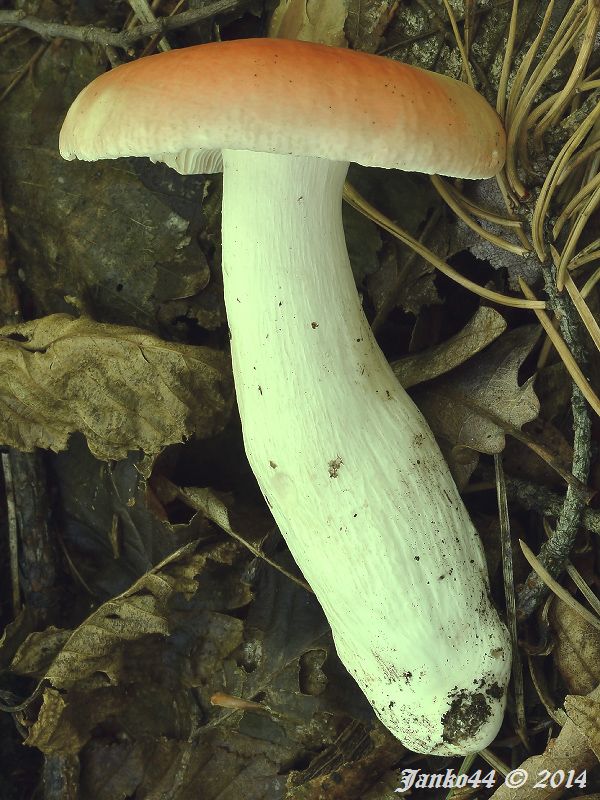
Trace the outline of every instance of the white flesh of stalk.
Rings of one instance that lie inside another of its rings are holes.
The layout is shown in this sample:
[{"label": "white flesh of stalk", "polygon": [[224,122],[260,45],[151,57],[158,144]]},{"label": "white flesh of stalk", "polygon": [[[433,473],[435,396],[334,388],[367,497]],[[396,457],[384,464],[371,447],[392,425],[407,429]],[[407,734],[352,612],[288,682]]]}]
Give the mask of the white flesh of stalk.
[{"label": "white flesh of stalk", "polygon": [[327,614],[340,659],[359,684],[381,721],[412,750],[440,754],[462,754],[486,747],[494,737],[502,720],[510,663],[509,636],[489,600],[487,572],[480,542],[429,427],[394,375],[375,340],[361,308],[346,249],[341,217],[341,195],[348,164],[314,158],[225,151],[223,201],[223,272],[235,383],[246,451],[254,473],[291,552]]}]

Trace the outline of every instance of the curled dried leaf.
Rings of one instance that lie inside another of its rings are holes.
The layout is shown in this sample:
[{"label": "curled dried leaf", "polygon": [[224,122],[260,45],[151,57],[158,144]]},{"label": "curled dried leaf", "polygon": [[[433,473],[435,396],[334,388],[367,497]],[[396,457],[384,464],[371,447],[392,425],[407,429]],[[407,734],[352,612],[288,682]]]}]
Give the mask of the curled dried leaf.
[{"label": "curled dried leaf", "polygon": [[346,0],[280,0],[279,4],[274,11],[269,27],[269,36],[277,38],[297,39],[303,41],[310,41],[335,46],[342,47],[347,45],[344,30],[347,14]]},{"label": "curled dried leaf", "polygon": [[398,379],[405,389],[422,382],[431,380],[459,366],[489,345],[506,330],[506,322],[501,314],[489,307],[480,307],[461,331],[447,340],[423,352],[400,359],[391,365]]},{"label": "curled dried leaf", "polygon": [[554,634],[555,643],[551,654],[562,678],[571,693],[586,694],[600,683],[600,632],[594,628],[579,614],[557,598],[551,606],[550,621]]},{"label": "curled dried leaf", "polygon": [[137,328],[98,323],[87,317],[76,318],[66,314],[57,314],[22,324],[0,328],[0,372],[5,377],[0,388],[0,442],[24,451],[39,447],[58,451],[65,450],[71,433],[82,432],[96,458],[107,460],[124,458],[132,449],[155,455],[169,444],[179,442],[192,435],[206,437],[218,431],[226,421],[231,404],[232,388],[227,357],[217,350],[168,342]]},{"label": "curled dried leaf", "polygon": [[[533,756],[525,760],[520,766],[527,778],[522,785],[515,787],[504,784],[492,794],[491,800],[550,800],[563,794],[565,790],[564,784],[553,788],[549,782],[543,787],[534,786],[539,782],[539,772],[552,774],[561,770],[566,773],[572,769],[576,773],[590,769],[597,764],[597,759],[586,737],[572,720],[568,719],[557,737],[550,740],[543,754]],[[577,698],[585,703],[597,703],[600,698],[600,687],[585,697]]]},{"label": "curled dried leaf", "polygon": [[[533,378],[520,385],[518,381],[518,371],[539,337],[538,326],[525,326],[503,335],[490,346],[456,369],[415,392],[414,398],[436,436],[440,440],[451,467],[464,462],[465,448],[473,452],[470,470],[476,465],[477,453],[495,454],[504,450],[506,430],[519,430],[523,424],[536,418],[539,412],[539,404],[533,388]],[[463,483],[462,474],[454,472],[458,483]]]},{"label": "curled dried leaf", "polygon": [[579,731],[585,738],[598,759],[600,760],[600,701],[581,696],[569,695],[565,700],[564,705],[566,713],[569,718],[577,727]]}]

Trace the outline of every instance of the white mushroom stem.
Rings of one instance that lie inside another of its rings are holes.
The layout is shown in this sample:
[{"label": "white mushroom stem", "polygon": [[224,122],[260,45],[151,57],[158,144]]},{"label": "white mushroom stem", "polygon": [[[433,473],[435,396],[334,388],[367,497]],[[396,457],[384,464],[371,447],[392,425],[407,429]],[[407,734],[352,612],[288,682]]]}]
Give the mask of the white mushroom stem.
[{"label": "white mushroom stem", "polygon": [[339,656],[361,687],[383,723],[411,749],[439,754],[465,753],[483,748],[494,738],[501,721],[510,660],[508,636],[490,602],[486,569],[480,542],[429,427],[396,378],[378,346],[361,309],[347,253],[341,218],[341,196],[348,165],[318,158],[224,151],[223,272],[235,382],[247,456],[265,497],[297,563],[314,590],[330,622]]}]

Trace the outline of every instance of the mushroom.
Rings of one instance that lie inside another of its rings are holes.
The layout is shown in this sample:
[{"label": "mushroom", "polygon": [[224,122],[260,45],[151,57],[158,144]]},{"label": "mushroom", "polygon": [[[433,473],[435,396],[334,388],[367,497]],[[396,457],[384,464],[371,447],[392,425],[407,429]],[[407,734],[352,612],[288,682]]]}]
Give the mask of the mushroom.
[{"label": "mushroom", "polygon": [[247,456],[262,491],[293,556],[315,592],[329,620],[339,656],[368,699],[380,720],[412,750],[439,755],[466,754],[486,747],[495,736],[502,721],[510,664],[510,639],[491,602],[485,561],[480,541],[429,427],[394,375],[372,333],[361,308],[346,249],[341,216],[342,191],[349,163],[473,178],[493,176],[504,161],[504,134],[497,114],[473,89],[452,79],[377,56],[305,42],[257,39],[206,44],[146,57],[101,75],[82,91],[69,110],[59,137],[62,157],[88,160],[146,155],[185,174],[223,171],[222,245],[224,293],[230,331],[233,370]]}]

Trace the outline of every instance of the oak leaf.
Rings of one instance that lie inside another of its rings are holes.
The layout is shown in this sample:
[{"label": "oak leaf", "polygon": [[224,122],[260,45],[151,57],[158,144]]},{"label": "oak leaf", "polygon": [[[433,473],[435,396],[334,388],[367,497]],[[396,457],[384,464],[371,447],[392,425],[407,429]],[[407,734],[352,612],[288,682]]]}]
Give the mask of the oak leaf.
[{"label": "oak leaf", "polygon": [[86,316],[77,318],[67,314],[55,314],[26,323],[0,328],[0,372],[4,377],[0,389],[0,442],[26,452],[38,447],[59,451],[66,449],[70,435],[77,431],[85,436],[91,452],[100,460],[124,459],[129,451],[141,450],[148,454],[156,454],[169,444],[179,442],[192,435],[206,437],[217,432],[226,421],[231,404],[232,386],[227,357],[214,349],[168,342],[137,328],[99,323]]}]

